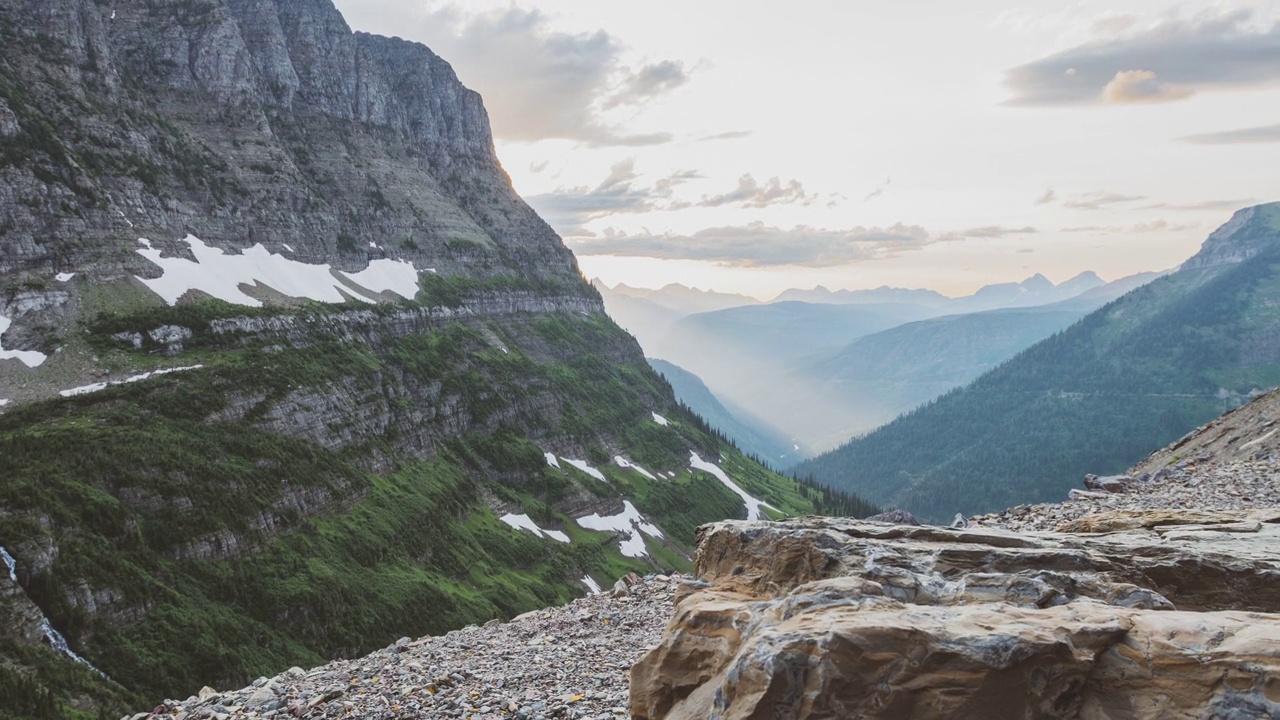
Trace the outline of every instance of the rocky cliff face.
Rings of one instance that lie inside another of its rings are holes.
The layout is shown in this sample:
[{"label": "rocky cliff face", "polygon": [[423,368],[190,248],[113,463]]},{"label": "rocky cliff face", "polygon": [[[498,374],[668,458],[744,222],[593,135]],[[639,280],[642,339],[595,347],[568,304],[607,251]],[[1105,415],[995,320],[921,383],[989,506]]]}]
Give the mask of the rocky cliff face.
[{"label": "rocky cliff face", "polygon": [[1274,232],[1280,229],[1280,203],[1269,203],[1262,205],[1250,207],[1237,211],[1229,221],[1210,235],[1198,253],[1183,264],[1182,268],[1193,269],[1205,268],[1242,262],[1274,247]]},{"label": "rocky cliff face", "polygon": [[[748,461],[675,404],[669,387],[648,368],[635,341],[614,325],[556,234],[516,195],[496,158],[484,106],[443,60],[421,45],[352,32],[328,0],[0,0],[0,461],[0,542],[15,558],[17,581],[0,577],[0,625],[19,629],[0,635],[0,715],[41,716],[49,702],[91,713],[124,697],[185,696],[203,684],[235,685],[294,665],[359,654],[403,635],[442,631],[567,600],[628,571],[686,566],[694,526],[710,520],[746,516],[745,494],[789,514],[814,512],[813,493]],[[115,682],[59,662],[34,629],[41,617]],[[717,458],[716,474],[690,457]]]},{"label": "rocky cliff face", "polygon": [[[148,237],[170,253],[186,252],[176,241],[195,229],[204,241],[233,252],[258,243],[306,262],[324,262],[355,271],[380,258],[404,259],[447,276],[510,276],[579,285],[576,264],[555,235],[515,194],[495,158],[488,120],[479,96],[461,85],[447,63],[420,45],[352,32],[329,1],[201,0],[156,3],[61,0],[51,3],[0,2],[0,38],[7,50],[0,71],[0,268],[0,313],[14,322],[5,348],[47,351],[55,346],[66,319],[48,312],[75,312],[53,277],[68,272],[90,282],[156,273],[135,251],[137,237]],[[21,292],[41,294],[45,312],[33,313],[19,304]]]},{"label": "rocky cliff face", "polygon": [[1016,534],[997,530],[952,530],[817,519],[777,523],[721,523],[703,528],[696,566],[705,588],[679,600],[664,640],[632,669],[631,710],[634,718],[1072,718],[1280,718],[1280,596],[1276,592],[1280,512],[1220,514],[1220,516],[1136,513],[1117,526],[1131,529],[1096,536],[1067,533]]}]

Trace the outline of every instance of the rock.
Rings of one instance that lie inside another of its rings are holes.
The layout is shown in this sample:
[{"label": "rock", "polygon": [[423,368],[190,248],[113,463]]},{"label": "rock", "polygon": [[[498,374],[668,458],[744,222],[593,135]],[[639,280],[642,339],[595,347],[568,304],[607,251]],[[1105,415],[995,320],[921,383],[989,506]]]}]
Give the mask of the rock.
[{"label": "rock", "polygon": [[919,521],[909,512],[901,510],[892,510],[866,518],[867,522],[910,525],[920,525]]},{"label": "rock", "polygon": [[276,692],[264,686],[259,686],[249,697],[245,704],[251,709],[260,712],[267,712],[278,709],[285,704],[278,699]]},{"label": "rock", "polygon": [[1127,492],[1130,485],[1135,482],[1134,478],[1126,475],[1100,477],[1096,475],[1086,475],[1084,479],[1084,484],[1087,489],[1109,493],[1118,493]]},{"label": "rock", "polygon": [[1087,491],[1072,488],[1067,495],[1070,500],[1092,500],[1101,499],[1105,497],[1107,493],[1096,491]]},{"label": "rock", "polygon": [[1215,539],[1180,540],[1139,527],[1106,535],[1002,532],[882,525],[850,520],[816,518],[773,523],[733,521],[701,527],[696,573],[711,584],[681,600],[662,642],[632,667],[631,713],[636,720],[866,718],[1119,719],[1280,717],[1280,652],[1280,525],[1261,523],[1258,533],[1215,533]]},{"label": "rock", "polygon": [[208,700],[210,701],[215,700],[219,697],[219,693],[211,687],[205,686],[198,691],[197,695],[200,700]]},{"label": "rock", "polygon": [[969,527],[969,522],[962,513],[957,513],[949,527],[953,529],[963,529]]},{"label": "rock", "polygon": [[1163,526],[1228,524],[1247,521],[1254,519],[1268,523],[1280,520],[1280,511],[1264,511],[1256,513],[1243,513],[1236,511],[1218,511],[1163,509],[1146,510],[1124,510],[1108,511],[1092,514],[1060,526],[1058,530],[1065,533],[1105,533]]}]

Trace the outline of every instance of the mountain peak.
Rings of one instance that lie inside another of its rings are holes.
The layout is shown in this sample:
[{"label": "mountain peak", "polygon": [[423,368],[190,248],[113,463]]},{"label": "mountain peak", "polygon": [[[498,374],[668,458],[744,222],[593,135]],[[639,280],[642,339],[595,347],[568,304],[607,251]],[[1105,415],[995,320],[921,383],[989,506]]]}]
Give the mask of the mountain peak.
[{"label": "mountain peak", "polygon": [[1198,253],[1183,264],[1182,268],[1205,268],[1242,262],[1272,247],[1280,245],[1280,201],[1249,207],[1236,211],[1228,221],[1209,235]]},{"label": "mountain peak", "polygon": [[1023,288],[1029,291],[1040,291],[1049,290],[1055,287],[1053,283],[1041,273],[1036,274],[1019,283]]}]

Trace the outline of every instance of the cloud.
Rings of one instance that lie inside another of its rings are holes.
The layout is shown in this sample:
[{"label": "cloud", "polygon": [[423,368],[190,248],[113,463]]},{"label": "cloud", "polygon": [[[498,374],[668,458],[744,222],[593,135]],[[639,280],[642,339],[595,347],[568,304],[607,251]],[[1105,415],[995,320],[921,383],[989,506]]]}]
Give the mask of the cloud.
[{"label": "cloud", "polygon": [[865,203],[883,195],[890,185],[893,177],[889,176],[879,185],[865,196],[864,195],[863,202]]},{"label": "cloud", "polygon": [[1091,34],[1101,36],[1111,36],[1118,35],[1138,24],[1139,18],[1133,14],[1115,13],[1109,13],[1096,18],[1092,22],[1090,29]]},{"label": "cloud", "polygon": [[739,139],[748,137],[752,135],[754,131],[746,130],[738,130],[734,131],[730,131],[709,135],[705,135],[697,139],[701,142],[724,140]]},{"label": "cloud", "polygon": [[932,237],[921,227],[898,224],[888,227],[856,227],[844,230],[832,230],[801,226],[785,229],[757,222],[748,225],[708,228],[689,235],[647,233],[631,235],[610,231],[599,236],[570,240],[569,245],[578,255],[613,255],[708,261],[727,266],[750,267],[790,265],[812,267],[836,266],[866,260],[889,257],[936,242],[955,239],[951,236]]},{"label": "cloud", "polygon": [[1104,87],[1102,95],[1104,102],[1111,104],[1145,104],[1171,102],[1188,98],[1194,93],[1188,88],[1160,81],[1154,72],[1146,70],[1118,71],[1114,78]]},{"label": "cloud", "polygon": [[1200,223],[1171,223],[1162,219],[1151,222],[1139,223],[1128,226],[1109,226],[1095,225],[1071,227],[1064,227],[1061,231],[1067,233],[1084,233],[1101,234],[1179,232],[1200,228]]},{"label": "cloud", "polygon": [[778,177],[771,178],[762,185],[749,173],[739,177],[737,188],[727,193],[711,196],[704,196],[698,205],[702,207],[719,207],[727,205],[734,205],[747,208],[762,208],[779,204],[798,204],[807,206],[816,199],[816,195],[806,194],[803,185],[798,181],[793,179],[784,185]]},{"label": "cloud", "polygon": [[1223,200],[1212,200],[1189,203],[1158,203],[1144,206],[1136,209],[1143,210],[1153,210],[1157,209],[1183,211],[1231,211],[1257,204],[1258,200],[1251,198]]},{"label": "cloud", "polygon": [[526,198],[530,205],[564,237],[588,236],[592,234],[583,226],[590,221],[613,215],[635,214],[654,211],[684,209],[692,204],[674,198],[674,188],[686,182],[703,177],[699,172],[690,170],[678,171],[659,179],[651,186],[637,185],[640,175],[636,172],[634,157],[613,164],[608,175],[595,187],[583,186],[564,188]]},{"label": "cloud", "polygon": [[1210,145],[1223,145],[1269,143],[1280,142],[1280,124],[1275,125],[1263,126],[1180,137],[1180,141],[1193,144]]},{"label": "cloud", "polygon": [[1280,22],[1265,28],[1257,27],[1249,10],[1226,13],[1205,12],[1190,18],[1167,18],[1157,24],[1119,37],[1086,43],[1006,71],[1005,85],[1014,93],[1008,104],[1026,106],[1082,105],[1122,102],[1166,102],[1188,98],[1194,91],[1257,88],[1280,85]]},{"label": "cloud", "polygon": [[983,227],[973,228],[959,232],[960,237],[985,239],[988,238],[1000,238],[1012,235],[1020,235],[1033,234],[1037,232],[1035,228],[1028,226],[1020,228],[1012,228],[1001,226],[985,226]]},{"label": "cloud", "polygon": [[1053,203],[1057,197],[1056,192],[1053,188],[1049,188],[1044,191],[1044,193],[1036,199],[1034,204],[1039,205],[1045,205]]},{"label": "cloud", "polygon": [[1071,209],[1097,210],[1110,205],[1126,203],[1144,199],[1144,196],[1123,194],[1105,191],[1094,191],[1081,193],[1062,203],[1063,207]]},{"label": "cloud", "polygon": [[[448,59],[465,83],[477,89],[484,97],[496,137],[512,141],[568,139],[594,146],[645,146],[665,143],[673,139],[669,133],[631,134],[604,117],[609,108],[646,103],[686,83],[689,75],[680,61],[660,60],[633,71],[621,64],[625,47],[613,36],[602,30],[575,33],[554,29],[540,11],[512,7],[484,12],[469,12],[454,4],[424,9],[416,26],[401,31],[424,41],[439,55]],[[388,15],[392,7],[364,9],[366,13]],[[407,22],[401,9],[398,23]]]},{"label": "cloud", "polygon": [[544,161],[539,163],[535,162],[531,162],[529,166],[529,171],[534,174],[539,174],[543,172],[548,168],[550,161]]},{"label": "cloud", "polygon": [[604,102],[603,108],[608,109],[623,105],[639,105],[673,90],[687,83],[690,77],[680,61],[665,60],[654,64],[645,65],[637,73],[629,73],[624,82],[622,90]]}]

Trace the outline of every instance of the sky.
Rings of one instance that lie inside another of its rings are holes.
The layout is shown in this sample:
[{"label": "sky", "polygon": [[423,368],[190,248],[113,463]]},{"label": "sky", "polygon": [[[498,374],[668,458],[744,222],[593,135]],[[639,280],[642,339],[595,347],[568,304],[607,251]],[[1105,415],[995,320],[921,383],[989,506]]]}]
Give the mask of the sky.
[{"label": "sky", "polygon": [[646,288],[672,283],[768,298],[787,288],[927,287],[955,295],[1041,273],[1058,283],[1089,269],[1108,279],[1175,267],[1238,208],[1280,198],[1280,2],[1176,3],[1140,0],[1055,2],[794,0],[784,3],[749,0],[564,0],[445,3],[420,0],[335,0],[353,28],[423,42],[452,64],[462,81],[482,94],[494,129],[497,152],[516,189],[563,236],[587,276]]}]

